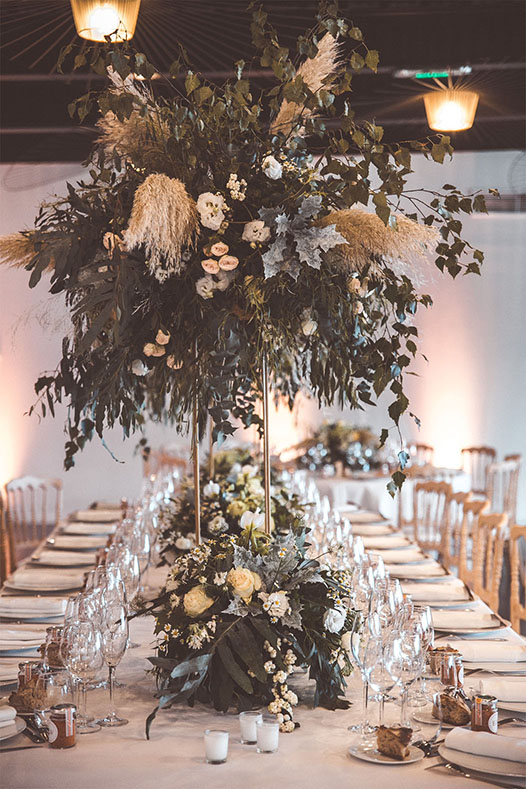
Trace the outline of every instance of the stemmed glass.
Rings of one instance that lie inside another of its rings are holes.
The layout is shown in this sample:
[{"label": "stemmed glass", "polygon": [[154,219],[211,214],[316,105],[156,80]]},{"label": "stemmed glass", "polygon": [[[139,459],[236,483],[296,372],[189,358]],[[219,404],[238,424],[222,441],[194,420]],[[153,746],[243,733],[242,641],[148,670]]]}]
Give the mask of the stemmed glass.
[{"label": "stemmed glass", "polygon": [[363,709],[362,724],[348,727],[350,731],[361,733],[363,742],[367,742],[368,736],[375,730],[369,725],[368,716],[368,695],[367,658],[366,658],[370,640],[377,640],[380,630],[379,620],[375,614],[368,618],[365,614],[360,614],[355,617],[350,639],[350,650],[353,661],[360,671],[363,685],[363,693],[362,697]]},{"label": "stemmed glass", "polygon": [[72,694],[72,690],[70,680],[66,671],[43,671],[38,676],[35,689],[35,698],[36,704],[34,712],[38,724],[47,725],[46,718],[51,708],[58,704],[69,702]]},{"label": "stemmed glass", "polygon": [[102,667],[104,660],[102,650],[102,639],[100,630],[92,621],[80,621],[65,626],[60,650],[63,663],[72,676],[80,685],[81,699],[77,713],[77,733],[91,733],[100,729],[87,714],[87,683],[95,678],[96,674]]},{"label": "stemmed glass", "polygon": [[[400,721],[402,726],[407,727],[411,726],[407,715],[408,697],[409,689],[419,676],[422,670],[422,641],[420,628],[411,626],[408,622],[400,632],[398,641],[401,654],[400,674],[398,683],[401,687],[401,714]],[[417,732],[417,727],[413,726],[413,730]]]},{"label": "stemmed glass", "polygon": [[385,635],[383,638],[369,639],[364,656],[365,673],[370,687],[379,695],[379,727],[384,724],[384,705],[386,697],[400,680],[402,665],[402,658],[399,640]]},{"label": "stemmed glass", "polygon": [[100,726],[109,727],[115,727],[127,724],[128,720],[118,717],[116,713],[114,700],[115,670],[126,650],[129,631],[125,605],[116,598],[109,598],[104,605],[104,612],[102,622],[102,652],[109,669],[110,710],[105,717],[96,721]]}]

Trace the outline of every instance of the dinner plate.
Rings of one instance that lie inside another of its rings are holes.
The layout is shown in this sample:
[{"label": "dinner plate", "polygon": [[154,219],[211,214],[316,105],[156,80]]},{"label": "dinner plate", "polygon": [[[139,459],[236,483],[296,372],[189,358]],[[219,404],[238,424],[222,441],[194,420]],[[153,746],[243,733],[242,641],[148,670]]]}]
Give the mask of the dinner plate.
[{"label": "dinner plate", "polygon": [[526,713],[526,702],[517,702],[497,701],[497,707],[503,710],[521,713]]},{"label": "dinner plate", "polygon": [[348,750],[349,754],[354,757],[369,762],[388,765],[405,765],[420,761],[424,758],[424,754],[422,750],[413,746],[409,745],[409,759],[401,761],[391,758],[381,753],[375,749],[368,749],[362,745],[350,746]]},{"label": "dinner plate", "polygon": [[526,661],[504,662],[476,662],[478,663],[464,661],[464,668],[465,672],[484,671],[499,673],[522,675],[522,674],[526,674]]},{"label": "dinner plate", "polygon": [[438,752],[442,758],[463,768],[493,775],[511,777],[526,777],[526,764],[522,764],[518,762],[491,757],[472,754],[449,748],[443,744],[438,747]]},{"label": "dinner plate", "polygon": [[26,728],[26,724],[24,720],[18,716],[16,716],[11,725],[0,728],[0,741],[6,740],[11,738],[15,736],[21,732]]},{"label": "dinner plate", "polygon": [[407,580],[413,582],[438,582],[448,575],[447,571],[442,566],[437,566],[435,573],[431,574],[405,573],[401,573],[399,568],[395,565],[391,565],[389,571],[391,576],[403,580]]},{"label": "dinner plate", "polygon": [[59,579],[54,585],[43,588],[34,586],[25,586],[22,581],[19,585],[14,582],[6,581],[3,588],[18,592],[22,592],[34,595],[40,595],[53,594],[57,592],[75,591],[82,588],[83,580],[80,583],[71,585],[71,579],[64,579],[61,583]]},{"label": "dinner plate", "polygon": [[[438,728],[439,722],[437,718],[432,715],[431,706],[419,708],[417,712],[414,712],[412,717],[417,721],[424,724],[433,725]],[[454,725],[442,722],[442,729],[447,730],[451,729],[455,727]]]},{"label": "dinner plate", "polygon": [[508,628],[502,624],[497,618],[495,625],[491,626],[473,628],[459,627],[438,627],[434,626],[434,631],[440,633],[473,635],[482,633],[483,632],[494,632],[500,630],[505,630]]}]

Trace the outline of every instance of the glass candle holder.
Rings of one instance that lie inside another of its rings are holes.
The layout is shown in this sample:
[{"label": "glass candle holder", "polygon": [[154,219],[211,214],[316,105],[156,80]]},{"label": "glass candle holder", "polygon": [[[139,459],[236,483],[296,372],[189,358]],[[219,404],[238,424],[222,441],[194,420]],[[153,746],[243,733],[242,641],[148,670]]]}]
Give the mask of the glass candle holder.
[{"label": "glass candle holder", "polygon": [[220,764],[226,762],[228,751],[228,744],[229,734],[227,731],[206,729],[204,733],[205,755],[207,764]]},{"label": "glass candle holder", "polygon": [[246,711],[239,714],[239,719],[241,734],[241,743],[253,745],[257,743],[257,734],[256,725],[258,721],[262,721],[263,719],[262,713],[257,711]]},{"label": "glass candle holder", "polygon": [[262,719],[256,723],[257,743],[257,753],[272,753],[278,751],[279,735],[279,722]]}]

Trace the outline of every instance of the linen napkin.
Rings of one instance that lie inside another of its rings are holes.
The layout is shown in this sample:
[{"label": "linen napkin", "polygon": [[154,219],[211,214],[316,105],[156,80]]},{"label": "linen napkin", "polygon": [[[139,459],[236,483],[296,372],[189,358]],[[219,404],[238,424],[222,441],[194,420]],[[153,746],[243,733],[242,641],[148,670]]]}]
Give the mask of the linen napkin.
[{"label": "linen napkin", "polygon": [[52,591],[58,589],[70,589],[82,587],[84,580],[84,574],[81,572],[64,568],[59,571],[55,569],[42,569],[21,567],[10,577],[8,582],[10,587],[30,590],[35,591]]},{"label": "linen napkin", "polygon": [[457,649],[461,654],[464,660],[469,663],[502,662],[519,662],[526,661],[526,644],[522,644],[518,642],[503,642],[490,640],[484,641],[477,639],[454,640],[449,644]]},{"label": "linen napkin", "polygon": [[0,631],[0,641],[13,642],[36,642],[39,646],[46,638],[46,629],[26,629],[22,627],[17,628],[15,625],[15,627],[3,628]]},{"label": "linen napkin", "polygon": [[4,728],[12,724],[16,716],[16,709],[6,704],[2,704],[0,707],[0,728]]},{"label": "linen napkin", "polygon": [[113,523],[120,520],[120,512],[113,509],[104,509],[100,509],[78,510],[71,515],[70,520],[82,521],[96,523]]},{"label": "linen napkin", "polygon": [[344,509],[341,513],[342,517],[346,517],[352,524],[357,523],[365,524],[366,523],[376,523],[385,522],[385,520],[381,514],[377,512],[366,511],[366,510],[345,513]]},{"label": "linen napkin", "polygon": [[422,551],[417,547],[412,548],[404,548],[385,550],[372,549],[372,553],[381,556],[385,564],[392,563],[398,564],[409,563],[420,563],[432,561],[422,553]]},{"label": "linen napkin", "polygon": [[468,630],[477,629],[487,629],[497,626],[498,622],[495,618],[490,609],[485,608],[473,608],[469,610],[459,610],[451,609],[446,611],[434,610],[432,613],[433,627],[438,630],[442,630],[467,628]]},{"label": "linen napkin", "polygon": [[445,574],[444,570],[438,562],[433,560],[429,562],[417,565],[407,564],[386,564],[385,568],[393,577],[404,578],[435,577],[439,577]]},{"label": "linen napkin", "polygon": [[402,590],[404,594],[410,595],[415,602],[420,601],[426,601],[439,603],[443,602],[469,600],[469,594],[463,582],[458,579],[454,578],[430,584],[426,583],[402,583]]},{"label": "linen napkin", "polygon": [[33,562],[38,562],[39,565],[70,567],[77,566],[94,566],[96,563],[96,553],[88,552],[78,552],[62,550],[51,550],[43,550],[33,558]]},{"label": "linen napkin", "polygon": [[17,680],[18,672],[18,662],[14,663],[0,663],[0,683],[14,682]]},{"label": "linen napkin", "polygon": [[474,677],[466,680],[466,684],[469,690],[474,693],[479,693],[494,696],[500,701],[507,702],[526,702],[526,677],[495,677],[477,679]]},{"label": "linen napkin", "polygon": [[388,549],[402,547],[406,547],[410,545],[409,540],[405,537],[397,534],[381,536],[358,535],[355,529],[353,528],[352,532],[354,536],[361,536],[366,550],[379,549]]},{"label": "linen napkin", "polygon": [[69,550],[89,550],[94,551],[105,546],[107,539],[105,535],[93,536],[75,536],[58,534],[48,540],[48,545],[52,545],[54,549]]},{"label": "linen napkin", "polygon": [[[386,536],[391,535],[395,536],[392,527],[389,523],[385,522],[386,523],[370,524],[359,524],[353,523],[352,527],[352,531],[355,536],[365,536],[369,537],[380,536]],[[406,539],[397,534],[396,539]],[[350,519],[346,516],[342,516],[347,518],[347,520]]]},{"label": "linen napkin", "polygon": [[468,729],[456,727],[447,734],[444,743],[446,747],[476,755],[498,758],[522,763],[526,763],[526,739],[507,736],[486,732],[474,732]]},{"label": "linen napkin", "polygon": [[66,610],[67,600],[64,598],[42,598],[26,596],[0,596],[0,617],[5,614],[12,615],[18,615],[22,618],[31,618],[59,616],[63,616]]},{"label": "linen napkin", "polygon": [[94,536],[101,535],[106,536],[114,534],[117,524],[113,523],[94,523],[72,522],[64,525],[61,530],[61,533],[66,535],[89,536]]}]

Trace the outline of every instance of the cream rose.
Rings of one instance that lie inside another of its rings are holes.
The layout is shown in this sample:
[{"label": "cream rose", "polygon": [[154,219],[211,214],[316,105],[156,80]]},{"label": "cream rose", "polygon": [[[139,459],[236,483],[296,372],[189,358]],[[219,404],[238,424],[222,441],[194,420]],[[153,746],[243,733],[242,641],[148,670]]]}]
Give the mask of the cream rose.
[{"label": "cream rose", "polygon": [[181,361],[177,361],[176,362],[175,357],[172,353],[172,355],[169,355],[166,359],[166,365],[170,368],[174,370],[178,370],[179,369],[183,366],[183,362]]},{"label": "cream rose", "polygon": [[219,267],[224,271],[230,271],[236,268],[239,264],[239,260],[237,257],[230,255],[223,255],[219,260]]},{"label": "cream rose", "polygon": [[249,601],[254,591],[258,591],[261,587],[261,580],[258,574],[253,572],[249,569],[240,567],[230,570],[227,576],[227,582],[232,588],[233,592],[244,600]]},{"label": "cream rose", "polygon": [[220,269],[219,265],[217,261],[209,258],[201,261],[201,265],[204,270],[209,274],[214,274],[218,273]]},{"label": "cream rose", "polygon": [[213,244],[210,250],[211,254],[217,257],[221,257],[227,254],[229,250],[229,246],[223,242],[217,242]]},{"label": "cream rose", "polygon": [[203,586],[196,586],[189,591],[184,595],[183,602],[184,609],[188,616],[193,617],[198,616],[208,609],[215,601],[207,595]]},{"label": "cream rose", "polygon": [[161,346],[165,345],[169,342],[170,338],[170,333],[165,333],[160,329],[159,329],[156,336],[156,343]]},{"label": "cream rose", "polygon": [[144,354],[149,357],[151,356],[156,357],[164,356],[166,352],[165,348],[161,346],[156,343],[145,343],[143,350]]}]

